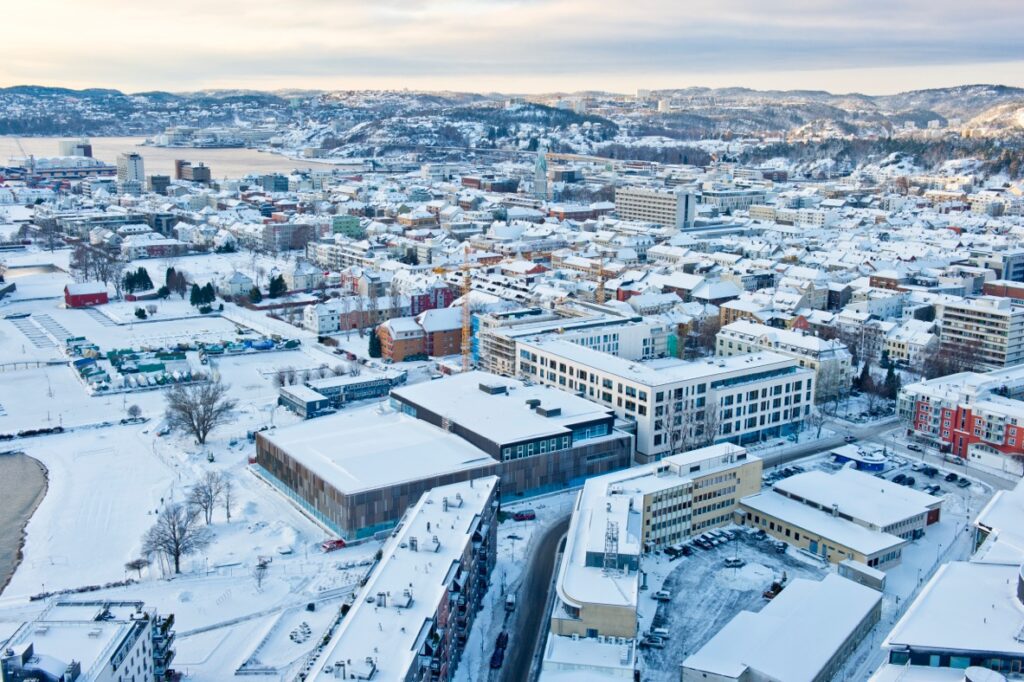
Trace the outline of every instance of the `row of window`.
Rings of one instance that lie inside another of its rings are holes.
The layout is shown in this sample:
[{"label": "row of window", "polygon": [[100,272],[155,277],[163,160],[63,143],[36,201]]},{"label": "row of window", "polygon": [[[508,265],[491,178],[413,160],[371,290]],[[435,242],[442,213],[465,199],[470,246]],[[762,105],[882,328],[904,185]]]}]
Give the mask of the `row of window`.
[{"label": "row of window", "polygon": [[566,436],[556,437],[513,446],[507,446],[502,448],[502,457],[503,461],[509,461],[560,450],[568,449],[571,445],[571,437],[567,435]]}]

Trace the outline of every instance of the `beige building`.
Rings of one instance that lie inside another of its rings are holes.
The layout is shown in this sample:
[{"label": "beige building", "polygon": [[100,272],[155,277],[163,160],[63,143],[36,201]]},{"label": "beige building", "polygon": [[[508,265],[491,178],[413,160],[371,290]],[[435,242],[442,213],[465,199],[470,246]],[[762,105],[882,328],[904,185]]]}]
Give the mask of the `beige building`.
[{"label": "beige building", "polygon": [[696,533],[731,523],[740,498],[760,490],[763,462],[736,445],[720,444],[668,457],[661,461],[589,479],[576,501],[556,582],[556,598],[551,621],[551,633],[562,636],[635,638],[637,629],[637,601],[639,597],[639,567],[644,552],[684,541]]},{"label": "beige building", "polygon": [[662,189],[634,187],[622,187],[615,190],[615,211],[622,219],[655,223],[677,228],[692,227],[696,216],[696,198],[693,192],[680,188],[670,190]]}]

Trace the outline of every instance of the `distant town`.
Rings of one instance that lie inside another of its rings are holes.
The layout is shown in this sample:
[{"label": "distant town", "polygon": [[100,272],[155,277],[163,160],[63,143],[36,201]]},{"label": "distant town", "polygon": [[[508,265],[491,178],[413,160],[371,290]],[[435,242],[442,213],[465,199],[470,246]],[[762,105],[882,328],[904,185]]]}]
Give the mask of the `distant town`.
[{"label": "distant town", "polygon": [[221,681],[252,676],[270,680],[818,682],[992,682],[1024,679],[1024,484],[1024,89],[979,85],[878,96],[704,88],[520,95],[401,91],[144,93],[17,86],[0,90],[0,543],[0,682]]}]

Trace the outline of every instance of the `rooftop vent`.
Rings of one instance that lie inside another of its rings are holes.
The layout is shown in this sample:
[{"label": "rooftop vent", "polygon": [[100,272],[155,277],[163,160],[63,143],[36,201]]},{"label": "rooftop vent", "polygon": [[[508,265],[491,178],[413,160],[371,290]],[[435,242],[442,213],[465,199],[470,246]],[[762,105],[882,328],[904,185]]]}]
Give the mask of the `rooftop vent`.
[{"label": "rooftop vent", "polygon": [[481,391],[490,395],[507,394],[507,388],[505,385],[480,383],[479,388]]},{"label": "rooftop vent", "polygon": [[531,409],[535,409],[541,405],[541,401],[538,399],[529,399],[525,401],[527,406]]},{"label": "rooftop vent", "polygon": [[535,411],[538,414],[545,417],[555,417],[561,415],[561,408],[559,407],[548,408],[542,407],[537,407]]}]

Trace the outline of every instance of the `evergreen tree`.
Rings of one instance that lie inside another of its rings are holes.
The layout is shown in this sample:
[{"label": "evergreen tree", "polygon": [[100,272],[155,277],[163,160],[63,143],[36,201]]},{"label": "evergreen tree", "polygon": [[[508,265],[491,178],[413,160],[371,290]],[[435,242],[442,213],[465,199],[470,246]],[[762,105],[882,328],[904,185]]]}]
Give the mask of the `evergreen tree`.
[{"label": "evergreen tree", "polygon": [[205,304],[210,304],[216,301],[216,294],[211,282],[209,282],[202,288],[202,302]]},{"label": "evergreen tree", "polygon": [[262,301],[262,293],[258,287],[253,286],[249,293],[249,298],[250,302],[258,304]]},{"label": "evergreen tree", "polygon": [[137,271],[136,275],[135,284],[138,289],[147,290],[154,288],[153,283],[146,269],[140,266]]},{"label": "evergreen tree", "polygon": [[369,336],[368,349],[368,353],[371,358],[380,358],[382,355],[382,347],[381,342],[377,334],[377,330],[373,329]]},{"label": "evergreen tree", "polygon": [[193,306],[198,306],[202,304],[202,293],[200,288],[197,284],[193,283],[190,293],[190,304]]},{"label": "evergreen tree", "polygon": [[268,294],[269,298],[277,298],[283,295],[287,291],[287,286],[282,275],[280,274],[270,280]]},{"label": "evergreen tree", "polygon": [[175,287],[177,281],[175,268],[173,266],[167,268],[165,275],[165,284],[169,289],[173,290]]},{"label": "evergreen tree", "polygon": [[899,377],[892,366],[890,365],[884,381],[884,397],[894,400],[898,397],[901,383]]},{"label": "evergreen tree", "polygon": [[165,299],[169,297],[171,292],[168,287],[165,285],[160,287],[157,293],[158,298]]},{"label": "evergreen tree", "polygon": [[857,388],[863,392],[872,392],[874,388],[874,382],[871,375],[869,362],[865,361],[860,375],[857,381]]}]

